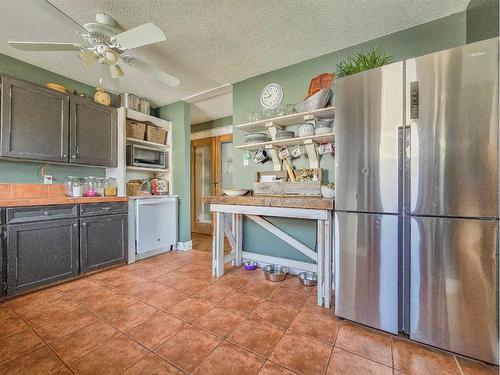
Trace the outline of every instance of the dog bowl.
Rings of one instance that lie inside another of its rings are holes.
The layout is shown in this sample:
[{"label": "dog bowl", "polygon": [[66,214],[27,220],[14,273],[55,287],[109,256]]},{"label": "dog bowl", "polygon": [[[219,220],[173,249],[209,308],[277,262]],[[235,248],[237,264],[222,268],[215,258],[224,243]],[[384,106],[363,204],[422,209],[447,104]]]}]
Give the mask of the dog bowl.
[{"label": "dog bowl", "polygon": [[288,268],[283,266],[277,265],[268,265],[263,268],[263,269],[265,276],[265,278],[269,281],[277,282],[282,281],[284,281],[288,272]]},{"label": "dog bowl", "polygon": [[244,269],[248,271],[254,270],[258,267],[258,263],[253,261],[247,261],[243,263],[243,265]]},{"label": "dog bowl", "polygon": [[303,272],[298,275],[300,283],[305,286],[311,287],[317,285],[317,274],[313,272]]}]

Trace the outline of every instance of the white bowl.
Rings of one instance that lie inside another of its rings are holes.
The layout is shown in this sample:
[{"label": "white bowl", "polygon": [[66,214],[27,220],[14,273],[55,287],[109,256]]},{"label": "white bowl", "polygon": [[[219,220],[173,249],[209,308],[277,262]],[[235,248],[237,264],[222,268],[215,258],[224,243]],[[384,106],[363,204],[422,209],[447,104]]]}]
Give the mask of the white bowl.
[{"label": "white bowl", "polygon": [[241,189],[223,189],[223,193],[228,196],[234,197],[235,196],[243,196],[248,193],[249,190]]},{"label": "white bowl", "polygon": [[326,198],[330,199],[335,198],[335,189],[332,189],[326,186],[321,186],[321,195],[325,198]]}]

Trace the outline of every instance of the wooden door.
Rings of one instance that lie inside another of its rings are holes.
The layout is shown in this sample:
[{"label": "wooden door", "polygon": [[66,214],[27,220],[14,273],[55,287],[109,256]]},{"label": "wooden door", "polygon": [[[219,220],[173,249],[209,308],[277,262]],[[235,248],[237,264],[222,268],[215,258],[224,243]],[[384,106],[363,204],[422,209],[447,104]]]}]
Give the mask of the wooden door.
[{"label": "wooden door", "polygon": [[1,107],[1,121],[0,136],[1,140],[0,151],[1,156],[34,160],[62,162],[68,162],[69,103],[69,96],[63,93],[58,92],[26,82],[13,79],[6,77],[2,77]]},{"label": "wooden door", "polygon": [[87,99],[71,97],[71,111],[70,162],[81,164],[112,167],[116,167],[117,163],[117,121],[116,110],[112,107],[108,107],[94,103]]},{"label": "wooden door", "polygon": [[191,141],[191,224],[192,232],[206,234],[212,234],[212,216],[209,210],[209,205],[201,203],[201,197],[212,195],[221,195],[224,188],[232,187],[232,134],[231,134]]}]

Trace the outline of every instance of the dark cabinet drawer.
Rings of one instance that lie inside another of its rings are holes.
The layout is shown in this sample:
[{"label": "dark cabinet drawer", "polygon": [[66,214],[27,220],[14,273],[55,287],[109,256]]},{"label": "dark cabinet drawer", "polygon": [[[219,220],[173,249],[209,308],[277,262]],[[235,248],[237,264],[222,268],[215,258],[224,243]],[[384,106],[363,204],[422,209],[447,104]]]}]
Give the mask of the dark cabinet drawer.
[{"label": "dark cabinet drawer", "polygon": [[127,214],[111,215],[82,218],[80,220],[80,252],[81,272],[84,273],[116,264],[126,262],[127,258]]},{"label": "dark cabinet drawer", "polygon": [[78,258],[78,237],[79,231],[77,219],[68,219],[9,225],[7,229],[7,295],[14,295],[73,276],[77,276],[79,265]]},{"label": "dark cabinet drawer", "polygon": [[80,204],[80,216],[85,217],[90,216],[127,213],[128,203],[126,202],[109,202],[107,203],[100,203]]},{"label": "dark cabinet drawer", "polygon": [[8,224],[12,224],[35,221],[71,218],[76,218],[78,215],[78,205],[56,205],[52,206],[40,206],[24,207],[6,208],[6,220]]},{"label": "dark cabinet drawer", "polygon": [[0,208],[0,225],[6,224],[5,223],[5,219],[4,214],[5,216],[5,210],[2,208]]}]

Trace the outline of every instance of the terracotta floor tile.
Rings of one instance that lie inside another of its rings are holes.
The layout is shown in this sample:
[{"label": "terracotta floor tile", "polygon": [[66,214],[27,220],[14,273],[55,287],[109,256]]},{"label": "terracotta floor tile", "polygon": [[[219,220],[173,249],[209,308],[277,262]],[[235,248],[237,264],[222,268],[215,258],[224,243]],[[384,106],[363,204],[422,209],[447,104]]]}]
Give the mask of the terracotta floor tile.
[{"label": "terracotta floor tile", "polygon": [[75,291],[88,290],[96,287],[100,287],[104,285],[97,280],[92,279],[88,277],[84,277],[79,279],[66,282],[55,286],[55,289],[65,294],[69,292]]},{"label": "terracotta floor tile", "polygon": [[256,319],[247,319],[237,326],[231,334],[228,339],[233,342],[242,346],[249,350],[266,357],[270,354],[285,331],[280,328],[268,324],[264,321]]},{"label": "terracotta floor tile", "polygon": [[304,294],[307,295],[317,294],[317,288],[315,287],[307,287],[302,285],[299,280],[297,276],[289,276],[282,284],[283,287],[289,288]]},{"label": "terracotta floor tile", "polygon": [[194,297],[206,300],[210,302],[216,303],[220,303],[224,300],[231,297],[236,292],[232,288],[225,286],[214,284],[215,285],[210,285],[196,293],[193,297]]},{"label": "terracotta floor tile", "polygon": [[317,339],[323,341],[333,344],[339,328],[341,324],[341,321],[334,317],[333,310],[326,309],[318,307],[303,307],[289,328],[303,334]]},{"label": "terracotta floor tile", "polygon": [[392,375],[392,368],[345,351],[338,348],[334,348],[328,369],[326,375],[357,375],[361,374],[366,375]]},{"label": "terracotta floor tile", "polygon": [[494,366],[490,366],[483,363],[459,357],[457,357],[460,366],[464,374],[465,375],[499,375],[499,368]]},{"label": "terracotta floor tile", "polygon": [[136,362],[142,358],[148,353],[147,349],[136,343],[132,340],[122,335],[114,339],[96,350],[91,352],[69,366],[78,374],[87,374],[91,375],[102,374],[119,374],[131,366]]},{"label": "terracotta floor tile", "polygon": [[34,326],[33,328],[45,341],[52,341],[56,339],[67,335],[79,329],[87,326],[96,321],[98,318],[87,310],[82,308],[70,312],[53,320],[54,321],[47,322],[39,326]]},{"label": "terracotta floor tile", "polygon": [[120,332],[108,324],[99,320],[66,336],[60,338],[50,343],[50,345],[63,361],[67,363],[70,363],[104,344],[120,334]]},{"label": "terracotta floor tile", "polygon": [[87,307],[91,310],[97,314],[101,316],[106,317],[115,312],[123,309],[137,302],[138,300],[131,296],[126,294],[120,293],[122,294],[115,294],[91,304]]},{"label": "terracotta floor tile", "polygon": [[270,301],[265,301],[257,306],[250,316],[254,317],[259,318],[284,329],[288,328],[297,315],[298,314],[298,310],[291,307],[280,304],[276,302]]},{"label": "terracotta floor tile", "polygon": [[136,363],[122,374],[126,375],[183,375],[184,373],[176,368],[160,357],[151,353]]},{"label": "terracotta floor tile", "polygon": [[105,317],[105,320],[115,327],[122,331],[128,330],[134,327],[155,315],[159,310],[153,307],[142,302],[138,301],[120,310],[114,312]]},{"label": "terracotta floor tile", "polygon": [[167,311],[170,308],[190,297],[188,295],[173,288],[164,286],[166,287],[163,290],[145,300],[145,302],[163,311]]},{"label": "terracotta floor tile", "polygon": [[60,369],[53,373],[53,375],[73,375],[73,372],[68,369],[67,367],[64,367]]},{"label": "terracotta floor tile", "polygon": [[191,277],[183,273],[181,273],[177,271],[173,271],[154,279],[158,282],[168,286],[172,286],[179,283],[186,281],[191,280]]},{"label": "terracotta floor tile", "polygon": [[172,287],[187,294],[192,296],[194,294],[208,286],[209,284],[208,282],[203,280],[191,278],[191,279],[186,280],[172,285]]},{"label": "terracotta floor tile", "polygon": [[232,294],[230,298],[224,300],[220,305],[221,307],[229,309],[236,310],[242,312],[246,314],[250,314],[259,304],[263,302],[261,298],[241,292],[237,292]]},{"label": "terracotta floor tile", "polygon": [[193,324],[215,334],[220,337],[226,337],[241,323],[246,319],[246,315],[237,311],[215,307],[200,318],[193,322]]},{"label": "terracotta floor tile", "polygon": [[232,375],[236,374],[241,375],[248,375],[257,374],[265,360],[264,358],[243,349],[233,344],[225,342],[212,352],[196,369],[192,374],[205,375]]},{"label": "terracotta floor tile", "polygon": [[191,322],[199,318],[204,315],[214,307],[214,304],[210,303],[210,302],[194,298],[188,298],[177,304],[171,308],[167,312],[170,314],[189,322]]},{"label": "terracotta floor tile", "polygon": [[21,331],[9,336],[0,339],[0,364],[14,359],[37,348],[42,346],[43,344],[39,337],[35,334],[28,328],[26,328]]},{"label": "terracotta floor tile", "polygon": [[32,375],[39,375],[52,374],[59,369],[64,368],[64,364],[45,346],[15,359],[0,366],[0,374],[7,375],[17,375],[21,374]]},{"label": "terracotta floor tile", "polygon": [[82,306],[66,297],[63,297],[56,300],[51,304],[44,304],[38,308],[23,311],[20,315],[31,325],[39,325],[52,320],[67,313],[75,310],[80,308]]},{"label": "terracotta floor tile", "polygon": [[171,363],[187,372],[191,371],[195,367],[213,350],[219,345],[221,339],[198,328],[190,326],[187,326],[170,339],[168,340],[155,351],[160,355]]},{"label": "terracotta floor tile", "polygon": [[158,266],[145,263],[140,261],[127,266],[128,270],[136,274],[149,279],[154,279],[163,275],[169,271],[166,269]]},{"label": "terracotta floor tile", "polygon": [[132,287],[148,281],[148,279],[144,277],[135,274],[131,273],[125,274],[120,274],[109,279],[102,280],[107,284],[119,289],[125,291]]},{"label": "terracotta floor tile", "polygon": [[390,335],[382,333],[378,331],[344,321],[341,326],[338,335],[335,346],[348,351],[392,367],[392,352],[391,347],[392,343],[392,339]]},{"label": "terracotta floor tile", "polygon": [[138,285],[127,290],[126,292],[131,295],[141,300],[145,300],[166,289],[167,287],[166,285],[159,283],[155,281],[147,281],[149,282],[142,283]]},{"label": "terracotta floor tile", "polygon": [[241,289],[244,293],[251,294],[257,297],[265,299],[270,297],[273,292],[280,287],[277,282],[276,284],[270,282],[266,282],[262,281],[253,281],[249,282]]},{"label": "terracotta floor tile", "polygon": [[127,334],[134,339],[151,350],[153,350],[172,336],[183,327],[185,323],[181,320],[162,312],[159,312],[155,315],[131,329],[127,331]]},{"label": "terracotta floor tile", "polygon": [[64,297],[61,293],[54,289],[47,289],[27,294],[7,301],[7,305],[14,309],[16,312],[21,313],[27,310],[37,309],[43,305],[49,305],[58,299]]},{"label": "terracotta floor tile", "polygon": [[229,287],[233,289],[238,290],[242,288],[249,282],[248,278],[245,277],[241,275],[227,274],[226,274],[222,277],[217,279],[216,282],[217,285],[221,285]]},{"label": "terracotta floor tile", "polygon": [[22,331],[28,327],[24,322],[13,310],[6,306],[0,306],[0,339],[7,336],[14,334],[14,333]]},{"label": "terracotta floor tile", "polygon": [[101,301],[114,295],[119,294],[119,290],[116,289],[110,286],[104,285],[106,286],[97,286],[90,289],[86,289],[70,290],[63,293],[73,299],[79,303],[87,307],[93,307]]},{"label": "terracotta floor tile", "polygon": [[280,287],[275,290],[269,297],[269,299],[276,301],[282,304],[296,308],[301,308],[305,303],[307,299],[308,295],[307,295],[300,291],[297,291],[293,289]]},{"label": "terracotta floor tile", "polygon": [[328,364],[332,348],[328,345],[306,337],[297,333],[288,331],[285,334],[269,357],[272,361],[305,375],[310,375],[323,374]]},{"label": "terracotta floor tile", "polygon": [[261,375],[296,375],[297,373],[291,371],[270,361],[266,361],[264,365],[261,369],[258,374]]},{"label": "terracotta floor tile", "polygon": [[400,370],[414,374],[432,374],[437,373],[445,375],[458,374],[459,370],[453,356],[444,352],[439,351],[405,340],[394,338],[393,344],[394,368]]}]

